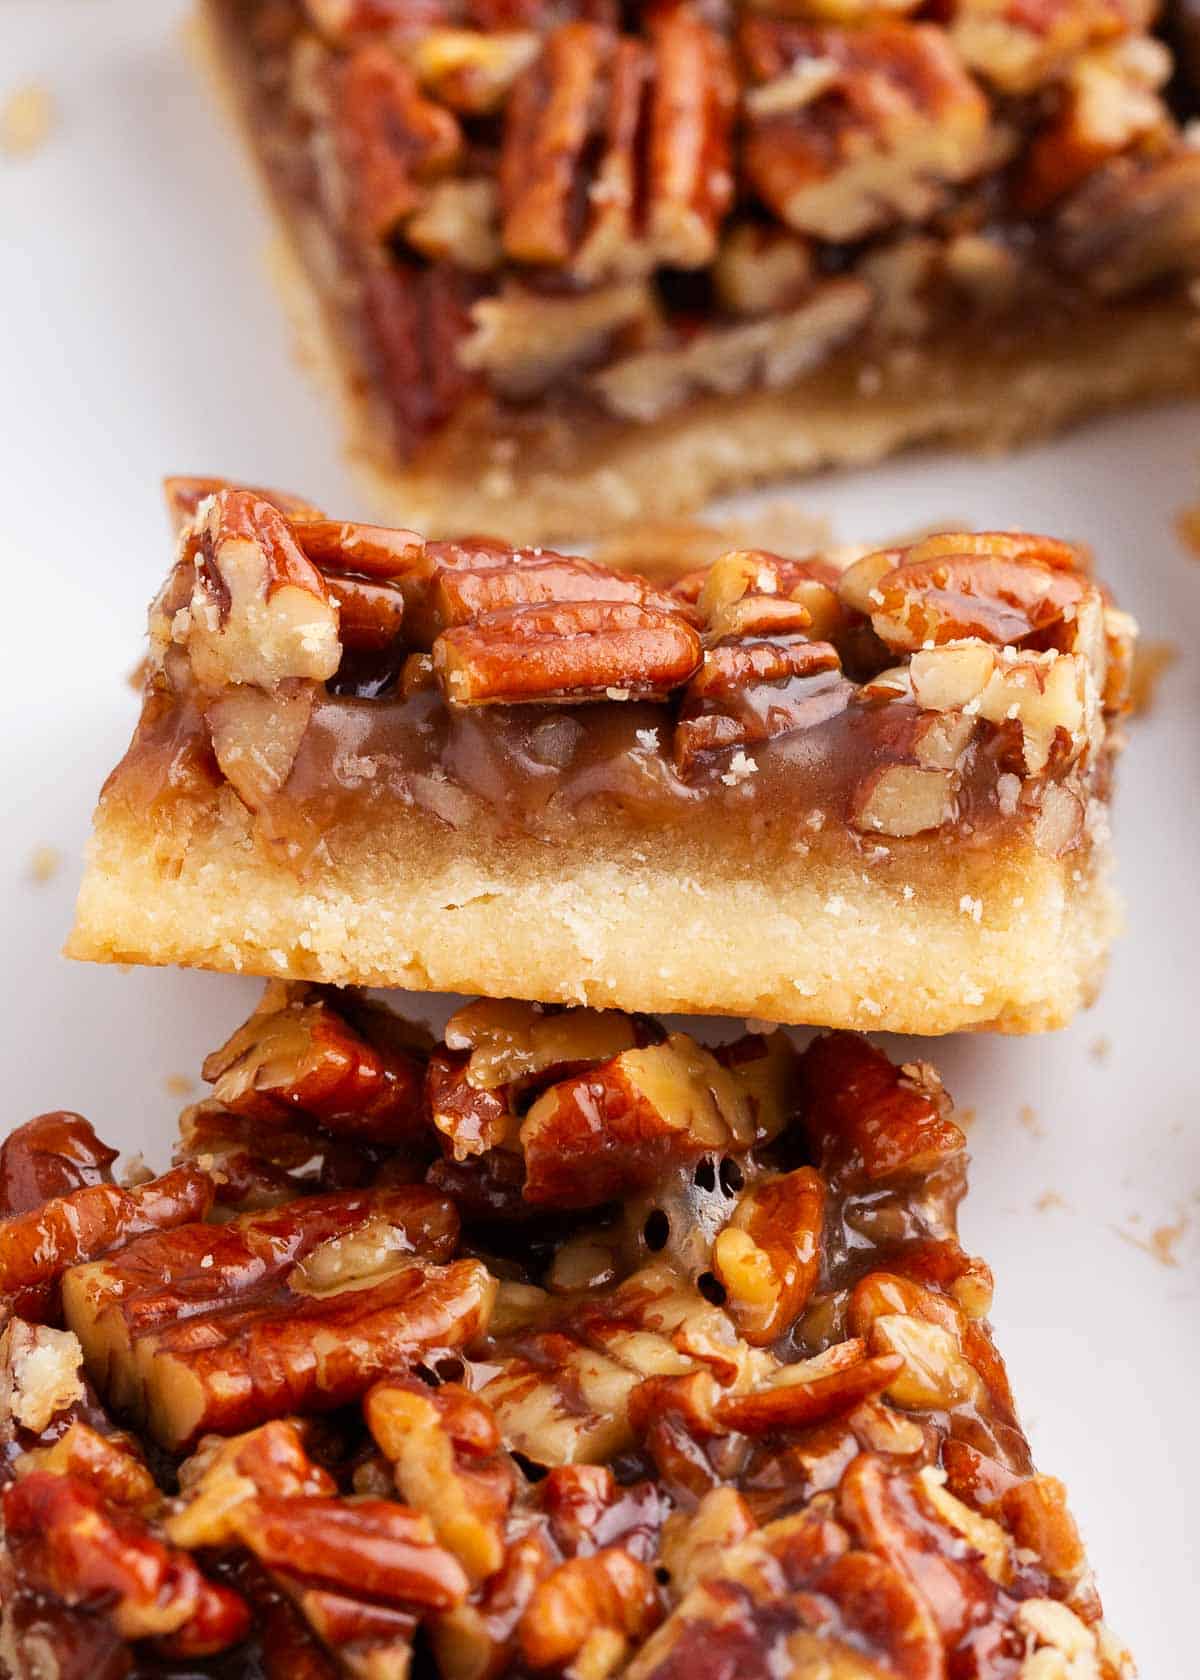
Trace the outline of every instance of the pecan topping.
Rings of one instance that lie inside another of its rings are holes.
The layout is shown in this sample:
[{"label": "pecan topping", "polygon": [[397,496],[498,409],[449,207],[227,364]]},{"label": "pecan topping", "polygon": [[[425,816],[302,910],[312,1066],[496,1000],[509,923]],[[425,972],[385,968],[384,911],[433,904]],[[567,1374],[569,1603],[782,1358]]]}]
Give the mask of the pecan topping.
[{"label": "pecan topping", "polygon": [[663,695],[686,680],[701,661],[699,637],[680,615],[633,604],[578,601],[500,610],[470,624],[448,628],[438,638],[433,648],[434,669],[446,697],[457,706],[528,701],[652,698]]},{"label": "pecan topping", "polygon": [[[922,1063],[897,1067],[858,1037],[828,1034],[798,1053],[781,1032],[710,1050],[639,1017],[484,1000],[458,1010],[432,1060],[429,1088],[497,1102],[505,1126],[428,1169],[428,1144],[375,1130],[379,1084],[354,1068],[416,1036],[355,998],[274,987],[244,1033],[248,1054],[277,1015],[314,1009],[347,1057],[337,1079],[318,1061],[229,1091],[238,1115],[207,1106],[187,1118],[238,1123],[237,1144],[269,1163],[281,1130],[345,1123],[368,1188],[315,1195],[300,1172],[272,1184],[288,1203],[143,1234],[65,1274],[66,1331],[11,1318],[0,1338],[3,1660],[111,1680],[136,1667],[174,1669],[220,1656],[305,1680],[402,1680],[417,1653],[446,1680],[498,1680],[517,1669],[578,1680],[679,1675],[701,1663],[750,1672],[943,1680],[966,1650],[992,1668],[1126,1680],[1125,1658],[1107,1631],[1060,1483],[1034,1473],[986,1323],[991,1275],[956,1242],[965,1146],[936,1075]],[[107,1153],[77,1116],[50,1116],[24,1129],[6,1158],[10,1200],[52,1197],[8,1224],[110,1192]],[[115,1428],[90,1385],[180,1463],[169,1498],[151,1473],[167,1460]],[[464,1186],[456,1201],[431,1184]]]}]

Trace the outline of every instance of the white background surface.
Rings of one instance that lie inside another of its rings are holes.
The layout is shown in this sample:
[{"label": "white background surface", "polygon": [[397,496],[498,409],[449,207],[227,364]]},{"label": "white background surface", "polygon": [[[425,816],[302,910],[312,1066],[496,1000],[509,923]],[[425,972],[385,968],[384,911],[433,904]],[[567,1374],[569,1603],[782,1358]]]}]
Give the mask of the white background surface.
[{"label": "white background surface", "polygon": [[[46,145],[29,159],[0,159],[0,619],[2,684],[0,866],[4,968],[4,1129],[50,1106],[84,1110],[105,1137],[161,1163],[180,1096],[169,1089],[243,1016],[258,985],[217,976],[88,969],[61,959],[93,796],[127,740],[137,705],[125,679],[138,657],[144,609],[169,560],[157,483],[164,471],[218,472],[301,491],[341,515],[368,512],[343,469],[326,409],[297,367],[264,270],[264,221],[234,149],[191,71],[175,0],[0,0],[0,96],[31,80],[52,92],[57,118]],[[1042,1467],[1068,1480],[1112,1620],[1139,1656],[1145,1680],[1185,1680],[1196,1673],[1195,1602],[1200,1567],[1200,1127],[1198,1120],[1200,913],[1195,821],[1200,799],[1200,568],[1173,536],[1173,515],[1200,492],[1200,410],[1179,407],[1101,424],[1019,458],[990,462],[925,459],[798,489],[803,506],[832,515],[839,538],[868,540],[939,520],[1026,526],[1093,542],[1105,574],[1151,639],[1170,638],[1181,650],[1121,769],[1116,828],[1129,921],[1100,1004],[1066,1033],[1037,1040],[961,1039],[925,1046],[974,1120],[966,1239],[997,1271],[996,1328]],[[40,845],[63,855],[54,879],[35,884],[29,861]],[[1156,1228],[1178,1225],[1171,1266],[1144,1250]]]}]

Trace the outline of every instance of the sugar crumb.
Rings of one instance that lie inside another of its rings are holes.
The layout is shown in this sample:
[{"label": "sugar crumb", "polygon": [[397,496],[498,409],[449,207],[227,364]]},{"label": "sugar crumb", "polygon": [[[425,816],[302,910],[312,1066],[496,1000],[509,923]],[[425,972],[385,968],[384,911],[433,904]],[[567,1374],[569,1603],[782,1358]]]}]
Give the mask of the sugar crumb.
[{"label": "sugar crumb", "polygon": [[59,849],[51,845],[43,844],[34,848],[29,860],[29,875],[35,884],[42,885],[49,883],[60,871],[63,861],[63,855]]},{"label": "sugar crumb", "polygon": [[53,127],[55,115],[54,101],[48,89],[42,84],[31,82],[12,89],[0,105],[0,151],[12,157],[33,155],[44,145]]},{"label": "sugar crumb", "polygon": [[968,915],[977,925],[982,921],[983,906],[982,899],[973,897],[968,894],[963,894],[959,901],[958,908],[960,912]]},{"label": "sugar crumb", "polygon": [[720,778],[723,784],[734,787],[757,772],[757,763],[739,749],[730,760],[729,768]]}]

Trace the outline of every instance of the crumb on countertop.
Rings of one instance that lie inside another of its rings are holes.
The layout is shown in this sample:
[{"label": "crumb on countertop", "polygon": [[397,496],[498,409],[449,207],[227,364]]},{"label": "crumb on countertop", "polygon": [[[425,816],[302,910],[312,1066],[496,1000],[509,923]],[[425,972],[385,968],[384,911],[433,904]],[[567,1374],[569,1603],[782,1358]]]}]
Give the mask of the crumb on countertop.
[{"label": "crumb on countertop", "polygon": [[1112,1041],[1109,1035],[1101,1034],[1092,1041],[1088,1048],[1088,1053],[1093,1060],[1102,1065],[1108,1062],[1112,1049]]},{"label": "crumb on countertop", "polygon": [[53,98],[45,86],[34,81],[12,88],[0,103],[0,151],[11,157],[28,156],[39,150],[48,138],[54,123],[55,111]]},{"label": "crumb on countertop", "polygon": [[195,1082],[187,1075],[176,1073],[166,1075],[164,1082],[165,1089],[168,1095],[181,1098],[191,1095],[195,1089]]},{"label": "crumb on countertop", "polygon": [[1179,534],[1184,543],[1200,559],[1200,504],[1183,510],[1177,517],[1176,525]]},{"label": "crumb on countertop", "polygon": [[35,847],[29,858],[29,875],[36,885],[44,885],[51,881],[60,871],[63,861],[63,854],[58,848],[47,844],[42,844]]},{"label": "crumb on countertop", "polygon": [[1022,1126],[1034,1137],[1044,1137],[1044,1130],[1037,1117],[1036,1112],[1032,1106],[1025,1104],[1018,1110],[1018,1118]]},{"label": "crumb on countertop", "polygon": [[[1164,1267],[1177,1268],[1180,1264],[1177,1248],[1190,1226],[1190,1217],[1182,1212],[1176,1221],[1156,1226],[1147,1238],[1143,1238],[1121,1227],[1114,1228],[1123,1239],[1139,1249]],[[1140,1216],[1132,1215],[1129,1222],[1135,1224]]]},{"label": "crumb on countertop", "polygon": [[1047,1188],[1036,1200],[1034,1204],[1036,1211],[1043,1212],[1059,1209],[1067,1209],[1069,1205],[1063,1196],[1055,1190]]}]

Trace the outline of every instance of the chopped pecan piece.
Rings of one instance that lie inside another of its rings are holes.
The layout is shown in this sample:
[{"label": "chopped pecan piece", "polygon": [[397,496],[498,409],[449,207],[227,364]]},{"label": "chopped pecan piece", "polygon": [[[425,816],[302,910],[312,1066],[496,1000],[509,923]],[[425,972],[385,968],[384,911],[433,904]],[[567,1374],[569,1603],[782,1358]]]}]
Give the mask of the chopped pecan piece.
[{"label": "chopped pecan piece", "polygon": [[988,163],[989,109],[946,34],[935,25],[874,23],[846,30],[748,17],[742,25],[742,46],[757,85],[745,97],[748,125],[744,161],[749,182],[769,207],[797,231],[842,243],[900,221],[921,222],[938,206],[945,184],[968,180]]},{"label": "chopped pecan piece", "polygon": [[81,1401],[86,1396],[81,1374],[82,1348],[73,1334],[12,1316],[0,1334],[0,1443],[13,1425],[39,1436],[57,1415]]},{"label": "chopped pecan piece", "polygon": [[517,607],[491,613],[471,624],[451,627],[439,636],[433,648],[434,669],[444,694],[455,705],[660,697],[687,681],[701,661],[699,636],[680,615],[629,603],[577,601],[539,606]]},{"label": "chopped pecan piece", "polygon": [[315,690],[311,683],[287,678],[269,692],[247,684],[225,689],[203,707],[213,751],[220,771],[250,811],[258,811],[267,806],[287,782],[311,717]]},{"label": "chopped pecan piece", "polygon": [[129,1437],[103,1433],[76,1416],[52,1445],[41,1447],[22,1455],[16,1466],[19,1476],[38,1470],[76,1478],[85,1482],[112,1504],[151,1515],[161,1506],[162,1496],[139,1450]]},{"label": "chopped pecan piece", "polygon": [[[267,989],[257,1011],[204,1065],[204,1076],[213,1086],[215,1100],[233,1113],[269,1123],[301,1113],[333,1132],[368,1143],[395,1146],[422,1135],[428,1129],[423,1096],[424,1060],[393,1043],[373,1042],[323,995],[309,988],[278,984]],[[368,1010],[361,1019],[368,1032],[374,1018]]]},{"label": "chopped pecan piece", "polygon": [[[891,651],[906,652],[972,637],[999,646],[1028,644],[1033,637],[1052,636],[1074,619],[1075,610],[1092,588],[1080,572],[1080,555],[1068,544],[1019,532],[987,532],[971,534],[948,533],[928,538],[910,548],[866,557],[842,580],[843,599],[853,606],[863,599],[877,635]],[[1035,645],[1058,646],[1052,641]]]},{"label": "chopped pecan piece", "polygon": [[813,368],[867,322],[873,307],[872,291],[860,278],[848,275],[822,281],[807,298],[792,309],[722,327],[702,330],[664,347],[654,345],[617,358],[587,381],[589,386],[611,412],[620,417],[648,422],[681,406],[696,392],[730,396],[759,383],[771,389],[787,387]]},{"label": "chopped pecan piece", "polygon": [[283,1499],[328,1496],[338,1491],[332,1477],[308,1457],[299,1427],[290,1420],[275,1420],[243,1434],[230,1437],[210,1436],[180,1468],[180,1496],[163,1526],[170,1542],[186,1549],[225,1547],[238,1536],[234,1515],[241,1506],[262,1496]]},{"label": "chopped pecan piece", "polygon": [[311,1496],[262,1496],[236,1506],[230,1516],[239,1538],[265,1566],[325,1588],[410,1609],[448,1610],[461,1601],[467,1592],[467,1581],[455,1558],[436,1542],[429,1518],[392,1501]]},{"label": "chopped pecan piece", "polygon": [[201,504],[197,526],[183,533],[185,584],[191,589],[185,604],[171,614],[166,596],[152,612],[152,639],[163,649],[172,641],[185,644],[195,679],[204,687],[220,690],[228,685],[249,684],[269,690],[287,679],[323,681],[335,673],[341,656],[337,612],[320,575],[298,546],[288,520],[272,503],[244,490],[221,490]]},{"label": "chopped pecan piece", "polygon": [[1025,156],[1015,194],[1017,204],[1028,213],[1039,215],[1097,170],[1101,164],[1157,131],[1165,132],[1170,117],[1157,92],[1171,76],[1170,54],[1160,42],[1137,38],[1085,54],[1072,65],[1056,113],[1047,126],[1036,135]]},{"label": "chopped pecan piece", "polygon": [[531,1201],[571,1207],[594,1206],[621,1192],[652,1183],[672,1162],[694,1160],[713,1150],[748,1148],[755,1141],[754,1120],[734,1078],[711,1054],[683,1034],[673,1034],[661,1045],[626,1051],[601,1066],[551,1087],[532,1107],[521,1127],[520,1140],[526,1163],[525,1197]]},{"label": "chopped pecan piece", "polygon": [[563,1671],[600,1680],[624,1661],[630,1640],[642,1640],[662,1617],[653,1570],[621,1548],[609,1547],[589,1557],[567,1560],[535,1588],[518,1628],[522,1654],[533,1669]]},{"label": "chopped pecan piece", "polygon": [[563,267],[587,283],[643,274],[661,264],[688,269],[706,264],[715,254],[718,226],[734,192],[729,149],[736,94],[727,44],[691,6],[681,2],[656,9],[644,43],[586,22],[565,25],[548,36],[539,58],[517,82],[508,105],[500,174],[505,252],[516,261]]},{"label": "chopped pecan piece", "polygon": [[772,1343],[798,1318],[818,1280],[824,1213],[824,1183],[812,1168],[802,1168],[751,1188],[742,1198],[730,1222],[715,1238],[712,1256],[712,1270],[727,1292],[727,1306],[740,1334],[754,1346]]},{"label": "chopped pecan piece", "polygon": [[501,109],[515,81],[536,58],[540,48],[539,36],[532,31],[513,28],[490,31],[460,28],[433,28],[420,35],[409,48],[408,61],[422,86],[440,102],[467,116],[485,115]]},{"label": "chopped pecan piece", "polygon": [[942,1163],[961,1157],[966,1146],[962,1132],[949,1116],[950,1101],[934,1074],[923,1064],[893,1065],[887,1057],[858,1036],[840,1031],[815,1039],[801,1060],[801,1075],[805,1098],[805,1126],[830,1161],[852,1155],[870,1182],[888,1181],[897,1177],[932,1173]]},{"label": "chopped pecan piece", "polygon": [[685,689],[673,740],[673,759],[681,775],[688,776],[707,753],[758,744],[778,736],[819,723],[845,707],[852,690],[842,676],[838,653],[830,644],[787,637],[775,640],[724,641],[706,649],[702,666]]},{"label": "chopped pecan piece", "polygon": [[123,1639],[167,1639],[171,1653],[183,1657],[203,1657],[226,1649],[242,1640],[251,1621],[246,1603],[231,1589],[206,1580],[187,1554],[165,1546],[139,1517],[107,1502],[99,1492],[76,1478],[38,1470],[16,1480],[3,1494],[3,1520],[19,1578],[30,1587],[71,1607],[104,1612]]},{"label": "chopped pecan piece", "polygon": [[514,1474],[508,1464],[497,1457],[501,1438],[491,1407],[456,1384],[446,1384],[432,1391],[415,1381],[387,1381],[370,1390],[363,1407],[372,1434],[393,1467],[397,1489],[408,1504],[427,1515],[439,1542],[458,1559],[471,1583],[478,1584],[494,1574],[505,1561],[505,1519],[515,1492]]},{"label": "chopped pecan piece", "polygon": [[1145,0],[1036,0],[1015,7],[1009,0],[953,0],[949,8],[951,37],[966,63],[1002,93],[1023,96],[1059,79],[1080,53],[1146,27],[1151,11]]},{"label": "chopped pecan piece", "polygon": [[462,138],[457,121],[449,109],[423,96],[411,68],[386,47],[370,45],[359,48],[337,67],[335,78],[334,120],[340,166],[346,181],[351,223],[366,243],[384,242],[421,203],[421,184],[453,169],[462,151]]},{"label": "chopped pecan piece", "polygon": [[234,1115],[210,1100],[189,1106],[180,1117],[177,1161],[211,1162],[218,1205],[242,1212],[274,1206],[315,1190],[330,1191],[359,1187],[370,1181],[379,1167],[376,1153],[298,1120],[287,1125]]}]

